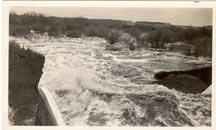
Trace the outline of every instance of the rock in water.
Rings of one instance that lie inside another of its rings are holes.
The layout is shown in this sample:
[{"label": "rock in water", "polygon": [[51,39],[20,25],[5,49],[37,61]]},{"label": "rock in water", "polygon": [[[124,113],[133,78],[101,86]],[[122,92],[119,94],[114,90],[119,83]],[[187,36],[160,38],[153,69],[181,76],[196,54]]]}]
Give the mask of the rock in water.
[{"label": "rock in water", "polygon": [[211,80],[212,67],[206,67],[204,68],[196,69],[185,71],[181,71],[163,72],[156,73],[154,77],[158,80],[159,80],[159,83],[171,89],[173,88],[177,90],[181,91],[185,93],[201,93],[211,84],[212,78]]}]

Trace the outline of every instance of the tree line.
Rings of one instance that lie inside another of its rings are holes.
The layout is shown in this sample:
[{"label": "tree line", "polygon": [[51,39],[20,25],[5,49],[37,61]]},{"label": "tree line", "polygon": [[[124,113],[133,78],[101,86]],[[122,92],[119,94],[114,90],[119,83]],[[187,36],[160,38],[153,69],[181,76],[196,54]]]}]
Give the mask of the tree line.
[{"label": "tree line", "polygon": [[12,36],[19,36],[24,37],[31,33],[29,31],[33,30],[37,33],[42,34],[47,32],[49,36],[56,37],[66,36],[69,37],[93,36],[101,37],[106,39],[110,44],[117,44],[122,33],[126,33],[135,38],[139,48],[146,47],[147,44],[154,48],[164,48],[166,43],[184,42],[186,44],[195,46],[193,56],[199,56],[212,57],[212,26],[195,27],[193,26],[182,26],[172,25],[168,23],[153,22],[149,22],[141,21],[135,22],[119,20],[105,19],[89,19],[81,17],[72,18],[68,18],[50,16],[46,16],[33,12],[26,13],[21,15],[11,12],[9,18],[9,34]]}]

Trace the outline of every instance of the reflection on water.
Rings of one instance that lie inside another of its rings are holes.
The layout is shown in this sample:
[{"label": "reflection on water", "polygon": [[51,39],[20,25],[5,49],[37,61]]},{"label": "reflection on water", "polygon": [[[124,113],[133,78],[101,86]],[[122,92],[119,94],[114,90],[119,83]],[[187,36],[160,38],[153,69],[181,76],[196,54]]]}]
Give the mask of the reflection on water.
[{"label": "reflection on water", "polygon": [[61,112],[65,120],[68,125],[113,126],[194,126],[211,126],[211,95],[189,94],[182,93],[175,90],[171,90],[161,85],[153,83],[154,79],[153,77],[156,72],[163,70],[167,71],[178,70],[186,70],[211,65],[211,60],[186,56],[179,53],[153,50],[147,50],[131,51],[127,50],[117,51],[112,51],[104,50],[107,44],[105,40],[97,38],[48,38],[33,40],[29,40],[18,38],[11,38],[23,45],[45,55],[46,59],[42,76],[39,83],[39,87],[47,87],[52,91]]}]

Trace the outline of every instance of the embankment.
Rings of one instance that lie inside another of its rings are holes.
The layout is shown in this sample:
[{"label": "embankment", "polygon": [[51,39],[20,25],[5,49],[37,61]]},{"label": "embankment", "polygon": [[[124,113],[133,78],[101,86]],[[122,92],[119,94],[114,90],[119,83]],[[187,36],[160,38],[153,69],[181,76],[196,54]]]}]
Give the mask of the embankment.
[{"label": "embankment", "polygon": [[9,45],[9,120],[12,125],[34,125],[35,123],[36,116],[37,112],[37,108],[39,100],[39,96],[38,89],[37,90],[38,83],[42,74],[42,69],[45,61],[45,57],[42,55],[32,51],[33,50],[21,48],[19,45],[13,42],[10,42]]}]

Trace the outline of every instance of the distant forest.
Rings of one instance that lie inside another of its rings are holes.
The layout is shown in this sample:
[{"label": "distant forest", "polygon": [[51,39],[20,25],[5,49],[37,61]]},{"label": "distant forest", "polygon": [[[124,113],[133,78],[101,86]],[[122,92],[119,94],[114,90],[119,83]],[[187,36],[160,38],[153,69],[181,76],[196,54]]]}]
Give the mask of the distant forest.
[{"label": "distant forest", "polygon": [[120,36],[123,33],[127,33],[132,37],[136,39],[137,46],[140,48],[145,48],[148,42],[151,46],[149,47],[156,48],[164,48],[165,43],[169,43],[182,42],[189,45],[193,45],[195,49],[192,55],[197,56],[212,57],[212,26],[194,27],[196,26],[185,26],[173,25],[168,23],[154,22],[144,22],[146,21],[135,22],[118,20],[106,19],[90,19],[78,17],[76,18],[66,18],[50,16],[45,16],[42,14],[34,13],[32,12],[21,15],[11,12],[9,18],[9,34],[12,36],[27,37],[33,29],[37,34],[43,34],[47,32],[49,36],[58,37],[65,36],[70,37],[93,36],[101,37],[107,40],[111,44],[117,44]]}]

